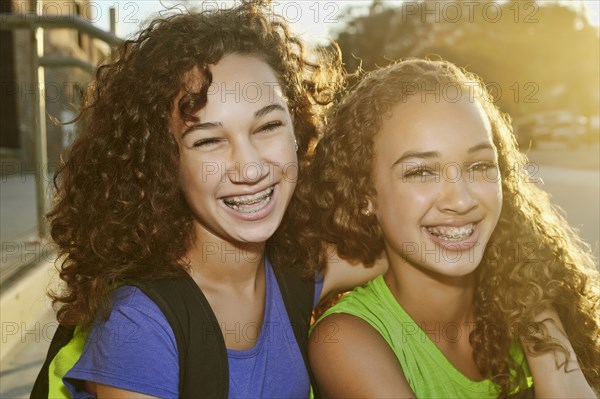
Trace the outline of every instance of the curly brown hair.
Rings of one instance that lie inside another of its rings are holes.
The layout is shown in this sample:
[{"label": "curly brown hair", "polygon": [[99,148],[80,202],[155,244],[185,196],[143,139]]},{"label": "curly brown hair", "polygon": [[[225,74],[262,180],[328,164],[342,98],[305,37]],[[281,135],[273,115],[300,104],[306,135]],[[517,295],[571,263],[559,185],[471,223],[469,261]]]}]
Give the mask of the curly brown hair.
[{"label": "curly brown hair", "polygon": [[[181,14],[154,20],[134,38],[120,44],[115,62],[99,67],[93,83],[86,92],[79,116],[80,134],[54,179],[57,190],[54,207],[48,215],[52,237],[60,249],[60,278],[67,284],[63,291],[50,293],[55,305],[59,305],[58,320],[65,325],[89,326],[99,309],[110,309],[109,292],[117,286],[128,282],[181,276],[189,267],[182,260],[194,239],[191,212],[178,186],[179,149],[168,128],[173,108],[184,121],[204,105],[211,78],[207,65],[216,63],[225,55],[232,53],[254,55],[264,60],[274,71],[279,80],[293,118],[297,141],[301,181],[306,157],[317,137],[323,109],[330,103],[343,80],[339,50],[334,46],[309,60],[301,39],[291,33],[285,21],[267,9],[268,2],[243,2],[233,9]],[[305,267],[300,252],[278,251],[277,247],[296,246],[299,238],[294,228],[294,211],[289,214],[267,245],[272,264]],[[204,78],[201,89],[195,93],[186,87],[187,77],[194,68],[203,72]],[[177,104],[173,104],[181,93],[186,93]],[[296,201],[293,197],[289,207],[296,208]]]},{"label": "curly brown hair", "polygon": [[[311,167],[312,184],[302,190],[304,195],[313,198],[317,209],[312,223],[318,237],[337,245],[340,256],[371,263],[384,249],[382,232],[375,218],[364,215],[365,199],[375,194],[371,175],[373,156],[373,139],[380,129],[384,117],[398,102],[436,86],[453,85],[482,105],[492,127],[493,142],[497,148],[502,181],[503,202],[501,215],[477,272],[477,284],[474,298],[476,325],[470,336],[475,361],[481,373],[499,384],[502,398],[525,384],[525,370],[508,355],[510,346],[519,339],[532,343],[534,352],[559,351],[568,356],[568,350],[548,337],[542,324],[533,322],[534,316],[547,307],[554,307],[558,313],[587,380],[596,389],[600,389],[600,357],[599,276],[589,248],[568,225],[560,211],[550,203],[548,195],[528,179],[526,156],[519,152],[508,118],[499,111],[480,79],[446,61],[412,59],[402,61],[368,74],[343,100],[334,113],[317,148]],[[498,339],[489,339],[491,327]]]}]

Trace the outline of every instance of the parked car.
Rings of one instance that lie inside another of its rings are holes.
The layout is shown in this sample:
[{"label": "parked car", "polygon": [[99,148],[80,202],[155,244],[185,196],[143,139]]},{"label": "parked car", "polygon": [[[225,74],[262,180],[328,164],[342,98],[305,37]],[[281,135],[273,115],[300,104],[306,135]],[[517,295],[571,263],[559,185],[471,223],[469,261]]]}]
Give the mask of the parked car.
[{"label": "parked car", "polygon": [[575,148],[587,141],[586,138],[588,130],[587,119],[585,116],[576,114],[568,110],[552,110],[538,113],[516,119],[514,122],[514,127],[515,133],[521,146],[534,148],[540,142],[559,142],[564,143],[570,148]]},{"label": "parked car", "polygon": [[600,143],[600,115],[596,114],[588,117],[588,128],[586,136],[586,140],[588,144]]}]

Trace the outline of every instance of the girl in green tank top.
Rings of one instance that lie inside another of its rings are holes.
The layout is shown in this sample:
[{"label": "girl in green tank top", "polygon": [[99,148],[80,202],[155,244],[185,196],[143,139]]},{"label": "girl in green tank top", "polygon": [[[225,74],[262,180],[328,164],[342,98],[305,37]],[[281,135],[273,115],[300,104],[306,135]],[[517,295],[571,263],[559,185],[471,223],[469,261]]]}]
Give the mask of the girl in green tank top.
[{"label": "girl in green tank top", "polygon": [[483,83],[476,77],[445,61],[406,60],[368,74],[337,108],[317,149],[312,167],[315,178],[309,195],[321,208],[313,227],[326,240],[336,245],[341,256],[369,263],[384,249],[390,265],[387,273],[345,295],[316,322],[310,341],[310,358],[321,395],[334,397],[494,398],[499,397],[595,397],[593,389],[600,389],[600,330],[598,312],[599,277],[589,251],[550,203],[548,195],[526,180],[525,156],[518,152],[508,121],[495,106]]}]

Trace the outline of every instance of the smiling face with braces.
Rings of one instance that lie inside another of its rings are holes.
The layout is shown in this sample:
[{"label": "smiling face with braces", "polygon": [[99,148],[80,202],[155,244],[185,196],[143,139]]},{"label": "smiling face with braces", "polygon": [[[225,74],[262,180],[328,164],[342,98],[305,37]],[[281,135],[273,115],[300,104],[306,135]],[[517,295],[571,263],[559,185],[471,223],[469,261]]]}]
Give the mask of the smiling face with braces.
[{"label": "smiling face with braces", "polygon": [[[206,105],[195,114],[197,122],[183,122],[174,117],[172,129],[180,149],[180,187],[195,217],[197,235],[214,240],[214,236],[231,243],[263,243],[272,236],[280,224],[295,187],[298,167],[294,143],[294,129],[285,98],[277,84],[277,78],[270,66],[255,56],[231,54],[225,56],[215,65],[210,66],[212,81],[211,87],[225,88],[229,90],[226,95],[218,90],[208,90]],[[252,97],[244,89],[250,86],[266,89],[252,92]],[[201,77],[198,72],[192,80],[199,84]]]},{"label": "smiling face with braces", "polygon": [[[449,276],[464,276],[474,271],[481,262],[486,245],[498,221],[502,205],[502,192],[499,178],[497,152],[492,140],[490,123],[479,104],[465,99],[458,102],[438,101],[423,101],[416,96],[393,107],[389,117],[384,119],[381,129],[374,138],[373,180],[376,194],[370,199],[371,207],[381,226],[388,255],[392,263]],[[458,165],[458,176],[446,176],[447,165]]]}]

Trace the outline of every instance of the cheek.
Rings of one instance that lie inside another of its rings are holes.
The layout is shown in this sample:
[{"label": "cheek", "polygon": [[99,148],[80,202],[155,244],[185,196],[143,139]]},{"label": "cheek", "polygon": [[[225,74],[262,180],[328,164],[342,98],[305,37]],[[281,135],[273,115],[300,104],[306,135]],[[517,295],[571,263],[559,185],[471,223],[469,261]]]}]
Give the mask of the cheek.
[{"label": "cheek", "polygon": [[435,203],[436,191],[432,185],[420,184],[398,183],[397,185],[380,188],[375,199],[376,213],[380,224],[385,235],[389,237],[396,237],[397,239],[408,231],[412,232],[415,230],[403,230],[400,226],[420,226],[423,218],[432,208],[433,204]]},{"label": "cheek", "polygon": [[[294,173],[298,174],[298,159],[296,153],[292,150],[285,151],[284,149],[280,155],[279,164],[285,169],[289,169],[290,173]],[[297,172],[292,172],[294,170]]]},{"label": "cheek", "polygon": [[297,155],[293,148],[293,144],[286,142],[270,146],[264,152],[262,157],[274,172],[283,174],[284,178],[291,181],[296,182],[297,180],[299,169],[298,160]]},{"label": "cheek", "polygon": [[277,156],[281,158],[285,161],[294,161],[297,159],[297,155],[295,151],[294,143],[294,139],[291,134],[288,136],[279,138],[272,146],[268,146],[272,156]]},{"label": "cheek", "polygon": [[483,183],[479,184],[476,188],[480,203],[485,204],[489,211],[495,214],[499,215],[501,211],[503,198],[502,192],[502,188],[500,183],[490,183]]},{"label": "cheek", "polygon": [[299,166],[297,162],[291,162],[287,164],[282,168],[282,176],[285,181],[291,183],[292,183],[295,188],[295,186],[298,180],[299,170]]},{"label": "cheek", "polygon": [[211,188],[217,187],[221,179],[222,172],[220,169],[218,164],[214,162],[201,162],[198,160],[195,161],[189,157],[183,156],[180,157],[179,173],[179,184],[189,201],[194,199],[194,195],[200,193],[211,191]]},{"label": "cheek", "polygon": [[184,191],[188,191],[189,186],[193,184],[194,178],[194,174],[192,173],[194,169],[191,164],[191,160],[187,157],[185,155],[181,155],[179,165],[179,183],[181,187]]},{"label": "cheek", "polygon": [[428,209],[434,203],[439,191],[434,184],[418,183],[395,182],[395,184],[391,184],[387,186],[376,187],[377,195],[377,201],[378,207],[390,209],[389,208],[398,210],[407,208],[414,210],[415,215],[420,210]]}]

